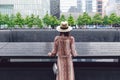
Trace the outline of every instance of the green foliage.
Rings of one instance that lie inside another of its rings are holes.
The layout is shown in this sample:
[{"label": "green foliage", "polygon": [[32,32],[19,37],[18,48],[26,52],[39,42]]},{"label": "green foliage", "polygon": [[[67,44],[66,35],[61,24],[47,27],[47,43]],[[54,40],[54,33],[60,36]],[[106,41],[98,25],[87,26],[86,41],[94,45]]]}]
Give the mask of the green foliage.
[{"label": "green foliage", "polygon": [[91,23],[91,17],[87,14],[89,13],[84,12],[82,17],[82,21],[84,25],[87,25]]},{"label": "green foliage", "polygon": [[38,15],[37,17],[35,17],[34,21],[34,25],[36,25],[40,28],[44,27],[43,26],[42,21],[39,17]]},{"label": "green foliage", "polygon": [[71,26],[75,25],[74,22],[75,22],[73,16],[70,14],[68,18],[68,24]]},{"label": "green foliage", "polygon": [[2,23],[2,14],[0,12],[0,26]]},{"label": "green foliage", "polygon": [[89,13],[84,12],[83,15],[79,15],[77,19],[75,20],[71,14],[69,15],[67,19],[66,19],[64,15],[62,14],[58,20],[55,16],[50,15],[47,13],[42,19],[38,16],[33,15],[35,14],[27,15],[26,17],[22,17],[22,15],[18,12],[19,13],[9,15],[7,14],[1,14],[0,12],[0,27],[1,25],[5,25],[7,24],[9,28],[11,28],[15,26],[16,25],[17,25],[22,28],[22,26],[27,25],[31,28],[33,25],[37,25],[37,27],[42,28],[43,26],[43,24],[47,26],[51,25],[52,28],[54,28],[58,25],[59,25],[61,21],[65,21],[67,20],[70,26],[76,25],[77,24],[78,26],[85,25],[92,25],[90,24],[94,25],[92,24],[99,25],[114,25],[112,26],[119,24],[120,24],[120,16],[118,16],[114,13],[113,12],[110,16],[106,16],[106,14],[103,18],[100,14],[96,14],[92,17],[87,14]]},{"label": "green foliage", "polygon": [[0,25],[3,25],[5,21],[4,20],[4,14],[3,16],[0,12]]},{"label": "green foliage", "polygon": [[66,21],[66,19],[64,15],[62,14],[60,17],[59,21],[61,22],[62,21]]},{"label": "green foliage", "polygon": [[14,27],[15,23],[14,21],[15,17],[12,13],[9,18],[8,27],[10,28]]},{"label": "green foliage", "polygon": [[28,27],[32,28],[33,25],[35,25],[35,18],[34,14],[30,14],[32,15],[30,16],[28,22],[29,20],[28,25]]},{"label": "green foliage", "polygon": [[27,15],[24,20],[24,25],[28,25],[30,21],[30,17]]},{"label": "green foliage", "polygon": [[76,23],[78,26],[83,25],[82,18],[82,16],[80,14],[76,21]]},{"label": "green foliage", "polygon": [[97,25],[102,24],[103,20],[102,22],[102,18],[100,14],[96,14],[94,15],[92,20],[93,24]]},{"label": "green foliage", "polygon": [[24,23],[24,20],[19,12],[16,14],[16,16],[14,21],[15,23],[15,25],[20,25],[18,26],[22,28],[22,27]]},{"label": "green foliage", "polygon": [[103,18],[103,25],[108,25],[109,23],[109,18],[106,14]]},{"label": "green foliage", "polygon": [[48,26],[50,25],[50,15],[49,17],[48,12],[43,18],[43,23]]},{"label": "green foliage", "polygon": [[109,18],[109,22],[112,24],[117,24],[118,18],[116,14],[114,13],[112,13]]},{"label": "green foliage", "polygon": [[57,19],[58,18],[54,16],[50,16],[50,24],[53,29],[55,28],[53,27],[56,27],[59,23]]},{"label": "green foliage", "polygon": [[5,16],[4,14],[2,20],[3,18],[3,24],[8,24],[9,20],[9,17],[7,13]]},{"label": "green foliage", "polygon": [[120,24],[120,16],[118,16],[117,20],[117,24]]}]

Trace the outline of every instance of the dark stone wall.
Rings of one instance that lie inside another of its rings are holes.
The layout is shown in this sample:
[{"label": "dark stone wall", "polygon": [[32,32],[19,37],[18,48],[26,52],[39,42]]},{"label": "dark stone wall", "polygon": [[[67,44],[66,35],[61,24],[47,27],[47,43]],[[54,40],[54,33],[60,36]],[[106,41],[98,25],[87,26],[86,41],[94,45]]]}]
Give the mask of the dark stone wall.
[{"label": "dark stone wall", "polygon": [[[44,29],[46,30],[42,29],[44,30],[32,29],[16,29],[12,30],[0,30],[0,42],[53,42],[55,36],[60,34],[58,33],[60,32],[58,32],[55,30],[50,30]],[[85,29],[77,29],[79,30],[75,30],[71,31],[71,35],[75,37],[76,42],[119,42],[120,40],[120,31],[115,29],[91,29],[93,30]]]},{"label": "dark stone wall", "polygon": [[9,42],[10,41],[10,37],[11,31],[9,30],[0,30],[0,42]]},{"label": "dark stone wall", "polygon": [[49,30],[51,31],[47,30],[49,31],[43,30],[13,30],[12,33],[12,38],[11,42],[53,42],[54,38],[57,34],[57,33],[58,32],[54,31]]},{"label": "dark stone wall", "polygon": [[[1,80],[56,80],[51,68],[5,68],[7,69],[3,68],[0,68],[0,76]],[[95,69],[87,68],[75,68],[75,80],[120,80],[120,76],[118,75],[120,75],[120,71],[117,70],[120,70],[120,69],[108,69],[98,68],[100,69],[94,68]]]},{"label": "dark stone wall", "polygon": [[[0,79],[3,80],[57,80],[55,79],[56,77],[53,72],[52,69],[52,64],[54,63],[46,63],[40,64],[40,63],[35,66],[34,66],[35,64],[33,63],[32,62],[30,66],[29,64],[26,66],[24,65],[28,63],[25,63],[21,64],[19,63],[15,66],[16,65],[12,66],[0,67]],[[106,67],[82,67],[82,65],[78,65],[80,66],[74,66],[75,74],[75,80],[120,80],[120,68],[117,68],[113,67],[115,68],[109,67],[110,68]],[[90,65],[88,64],[87,64],[88,66]]]}]

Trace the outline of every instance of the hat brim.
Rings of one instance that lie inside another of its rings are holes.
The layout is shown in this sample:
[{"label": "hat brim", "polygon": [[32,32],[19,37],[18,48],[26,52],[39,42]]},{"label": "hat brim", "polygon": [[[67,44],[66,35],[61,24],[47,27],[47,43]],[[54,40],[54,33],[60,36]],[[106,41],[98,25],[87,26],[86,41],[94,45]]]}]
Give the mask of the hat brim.
[{"label": "hat brim", "polygon": [[70,26],[68,26],[68,29],[61,29],[59,25],[56,29],[58,32],[68,32],[72,30],[72,27]]}]

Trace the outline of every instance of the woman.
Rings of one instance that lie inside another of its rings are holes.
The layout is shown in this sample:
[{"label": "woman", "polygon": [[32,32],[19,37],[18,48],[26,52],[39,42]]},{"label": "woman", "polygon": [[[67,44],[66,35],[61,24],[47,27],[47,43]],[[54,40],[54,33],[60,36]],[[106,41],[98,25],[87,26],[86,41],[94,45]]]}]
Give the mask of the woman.
[{"label": "woman", "polygon": [[60,35],[55,37],[54,42],[54,47],[52,51],[48,53],[48,56],[56,56],[57,53],[58,57],[57,62],[58,69],[58,73],[56,79],[57,80],[75,80],[74,77],[74,71],[72,59],[72,56],[77,56],[77,54],[75,48],[74,37],[72,36],[70,36],[70,32],[72,29],[72,27],[68,26],[68,22],[66,20],[65,22],[61,22],[61,25],[56,28],[59,33],[60,31]]}]

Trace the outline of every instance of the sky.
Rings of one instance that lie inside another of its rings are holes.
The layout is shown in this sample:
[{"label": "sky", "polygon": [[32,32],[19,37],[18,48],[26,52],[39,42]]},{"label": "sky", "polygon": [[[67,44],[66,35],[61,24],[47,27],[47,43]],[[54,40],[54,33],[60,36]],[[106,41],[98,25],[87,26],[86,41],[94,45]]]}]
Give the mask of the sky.
[{"label": "sky", "polygon": [[[67,11],[70,7],[71,6],[77,6],[77,0],[60,0],[60,7],[62,12],[67,12]],[[105,1],[110,1],[108,0],[102,0]]]},{"label": "sky", "polygon": [[76,5],[77,1],[78,0],[60,0],[61,4],[64,5],[68,5],[65,3],[70,3],[70,5]]},{"label": "sky", "polygon": [[70,7],[71,6],[77,6],[77,0],[60,0],[61,11],[62,10],[63,12],[67,12],[66,9],[67,11]]}]

